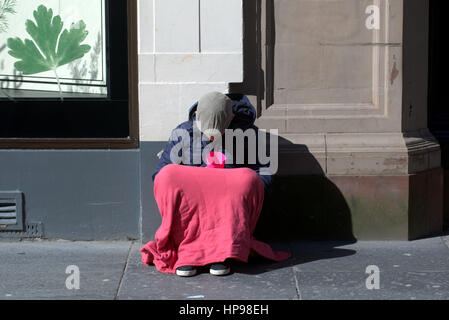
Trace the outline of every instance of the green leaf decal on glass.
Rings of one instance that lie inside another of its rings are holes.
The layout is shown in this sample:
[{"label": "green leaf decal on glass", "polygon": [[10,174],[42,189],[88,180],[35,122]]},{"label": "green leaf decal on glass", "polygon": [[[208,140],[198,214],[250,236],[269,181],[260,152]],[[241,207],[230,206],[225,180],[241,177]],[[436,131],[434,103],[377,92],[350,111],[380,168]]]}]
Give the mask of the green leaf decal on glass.
[{"label": "green leaf decal on glass", "polygon": [[40,5],[33,13],[36,23],[30,20],[26,20],[26,30],[34,42],[28,39],[23,41],[19,38],[8,38],[7,43],[10,50],[8,53],[13,57],[19,59],[14,65],[16,69],[26,75],[35,74],[51,70],[54,71],[61,93],[59,78],[57,74],[57,68],[64,65],[81,58],[92,48],[88,45],[82,43],[88,35],[85,24],[82,20],[77,23],[72,23],[69,30],[63,28],[63,23],[59,15],[53,17],[53,9],[47,9],[44,5]]},{"label": "green leaf decal on glass", "polygon": [[[8,29],[9,27],[9,23],[7,17],[8,14],[16,14],[15,8],[16,4],[16,0],[0,0],[0,33],[5,33]],[[0,83],[0,90],[3,95],[12,100],[13,100],[11,96],[6,92],[5,92],[1,86],[1,81]]]},{"label": "green leaf decal on glass", "polygon": [[9,24],[7,18],[7,14],[14,14],[16,13],[15,8],[16,4],[16,0],[0,0],[0,33],[6,32],[8,30]]}]

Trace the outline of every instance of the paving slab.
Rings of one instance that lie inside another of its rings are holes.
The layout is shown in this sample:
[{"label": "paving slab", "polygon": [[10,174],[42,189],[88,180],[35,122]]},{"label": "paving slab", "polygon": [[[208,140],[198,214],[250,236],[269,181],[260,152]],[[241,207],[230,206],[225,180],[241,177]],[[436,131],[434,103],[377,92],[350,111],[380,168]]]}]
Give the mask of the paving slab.
[{"label": "paving slab", "polygon": [[365,270],[368,265],[377,265],[381,271],[434,271],[449,272],[449,251],[441,237],[436,237],[427,239],[412,241],[363,241],[350,244],[341,242],[298,242],[292,243],[292,249],[295,259],[294,263],[297,271],[327,271],[331,272],[342,271],[356,271]]},{"label": "paving slab", "polygon": [[[114,299],[117,293],[132,242],[81,242],[59,241],[22,241],[20,242],[0,242],[0,299]],[[77,266],[80,272],[79,283],[79,289],[67,290],[66,281],[69,276],[74,275],[73,270],[66,274],[67,267],[72,265]]]},{"label": "paving slab", "polygon": [[167,274],[157,271],[155,267],[144,265],[141,261],[140,246],[134,245],[130,257],[118,298],[123,299],[150,299],[183,300],[193,299],[216,300],[263,300],[267,299],[274,300],[289,300],[298,299],[295,275],[290,260],[279,263],[271,262],[260,258],[251,260],[247,263],[233,263],[232,268],[232,274],[221,277],[210,275],[207,268],[202,268],[199,274],[193,277],[180,277],[173,274]]},{"label": "paving slab", "polygon": [[[350,244],[338,242],[296,242],[292,244],[292,250],[294,254],[294,268],[298,283],[301,299],[342,299],[449,299],[449,249],[445,243],[445,239],[441,237],[406,242],[364,241]],[[379,289],[369,290],[366,285],[366,280],[372,274],[366,268],[371,265],[377,266],[379,271]]]},{"label": "paving slab", "polygon": [[374,289],[368,290],[365,284],[368,275],[362,272],[297,272],[298,281],[302,300],[409,300],[407,299],[432,300],[449,299],[449,272],[443,272],[415,273],[413,272],[381,272],[379,277],[380,283],[379,289]]}]

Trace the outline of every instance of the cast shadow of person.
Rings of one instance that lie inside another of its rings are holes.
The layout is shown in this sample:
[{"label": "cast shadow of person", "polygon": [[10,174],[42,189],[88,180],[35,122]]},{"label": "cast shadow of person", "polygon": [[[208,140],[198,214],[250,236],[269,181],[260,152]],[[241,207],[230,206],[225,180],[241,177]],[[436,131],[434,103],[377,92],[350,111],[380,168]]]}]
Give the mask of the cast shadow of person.
[{"label": "cast shadow of person", "polygon": [[267,145],[265,150],[270,150],[269,142],[278,139],[278,171],[273,177],[273,187],[270,193],[265,194],[264,204],[253,235],[258,240],[268,243],[276,250],[292,252],[292,258],[282,262],[274,262],[258,257],[249,258],[249,264],[237,263],[234,272],[250,274],[258,274],[278,269],[302,264],[311,261],[341,257],[356,254],[354,250],[341,248],[337,248],[357,241],[353,234],[350,208],[341,192],[333,182],[327,178],[318,161],[305,145],[294,144],[282,137],[265,132]]},{"label": "cast shadow of person", "polygon": [[[291,259],[280,263],[275,263],[261,259],[249,259],[258,263],[242,264],[236,266],[236,272],[255,274],[287,266],[297,265],[311,261],[352,255],[356,251],[337,247],[356,242],[352,230],[351,212],[344,197],[336,185],[327,178],[318,161],[305,145],[294,144],[279,135],[279,171],[274,176],[273,192],[266,195],[263,208],[254,233],[256,239],[267,242],[275,249],[290,251],[293,255]],[[244,40],[243,45],[243,82],[229,84],[230,94],[244,94],[255,99],[255,107],[259,116],[263,113],[263,109],[274,104],[276,39],[276,18],[274,1],[243,1]]]}]

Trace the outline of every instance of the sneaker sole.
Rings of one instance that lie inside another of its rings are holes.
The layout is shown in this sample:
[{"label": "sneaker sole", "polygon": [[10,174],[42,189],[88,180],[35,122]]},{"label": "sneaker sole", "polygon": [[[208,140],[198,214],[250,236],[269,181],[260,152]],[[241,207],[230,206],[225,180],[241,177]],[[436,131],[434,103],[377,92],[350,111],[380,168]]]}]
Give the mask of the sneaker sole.
[{"label": "sneaker sole", "polygon": [[217,276],[221,276],[228,275],[230,272],[230,268],[223,270],[218,270],[210,269],[210,274]]},{"label": "sneaker sole", "polygon": [[176,274],[179,276],[184,277],[189,277],[193,276],[197,274],[197,270],[186,271],[176,270]]}]

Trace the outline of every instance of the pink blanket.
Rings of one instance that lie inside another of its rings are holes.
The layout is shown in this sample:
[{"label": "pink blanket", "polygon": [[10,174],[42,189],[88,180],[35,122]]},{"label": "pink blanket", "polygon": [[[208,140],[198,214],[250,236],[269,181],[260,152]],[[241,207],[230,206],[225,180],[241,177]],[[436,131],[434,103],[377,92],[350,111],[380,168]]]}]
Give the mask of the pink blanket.
[{"label": "pink blanket", "polygon": [[255,253],[275,261],[281,261],[290,257],[290,253],[272,250],[269,245],[257,240],[252,236],[263,204],[264,194],[264,186],[256,172],[248,168],[230,169],[215,169],[177,165],[171,164],[164,167],[156,176],[154,186],[155,198],[162,216],[162,223],[155,235],[155,241],[150,241],[141,248],[142,260],[145,264],[154,264],[159,271],[167,273],[174,273],[178,267],[186,265],[197,266],[203,266],[212,263],[221,262],[228,258],[232,258],[247,263],[250,252]]}]

